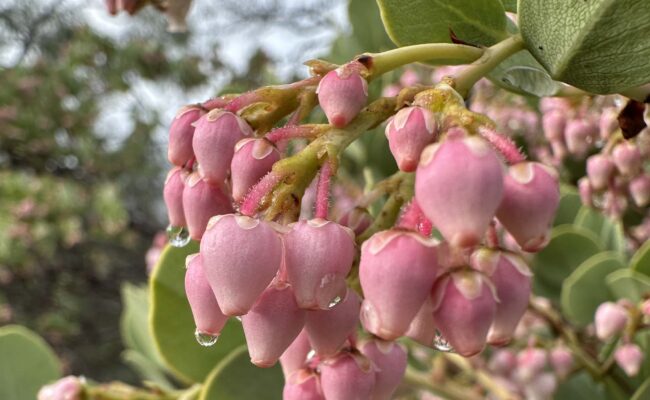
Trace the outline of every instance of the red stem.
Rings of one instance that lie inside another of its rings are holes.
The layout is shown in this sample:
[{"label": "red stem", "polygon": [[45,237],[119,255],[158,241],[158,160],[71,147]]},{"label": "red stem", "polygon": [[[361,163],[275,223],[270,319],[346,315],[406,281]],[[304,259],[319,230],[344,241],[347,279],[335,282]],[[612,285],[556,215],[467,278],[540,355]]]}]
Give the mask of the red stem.
[{"label": "red stem", "polygon": [[491,129],[485,128],[481,128],[480,131],[481,136],[487,140],[492,146],[496,150],[503,156],[507,163],[515,164],[526,160],[525,156],[520,151],[514,142],[508,137],[500,134]]},{"label": "red stem", "polygon": [[329,191],[331,182],[332,170],[331,162],[325,161],[321,167],[317,189],[315,211],[315,218],[327,219],[329,206]]},{"label": "red stem", "polygon": [[498,248],[499,246],[499,240],[496,228],[496,224],[494,220],[490,223],[486,236],[486,240],[488,247],[493,248]]},{"label": "red stem", "polygon": [[228,104],[224,106],[224,110],[229,111],[235,113],[247,106],[256,102],[260,101],[261,99],[260,95],[256,91],[251,91],[242,94],[231,100]]},{"label": "red stem", "polygon": [[274,143],[286,140],[298,138],[310,138],[316,136],[318,131],[314,126],[308,125],[288,125],[275,129],[266,134],[266,139]]},{"label": "red stem", "polygon": [[266,175],[254,186],[251,189],[244,199],[240,207],[240,213],[251,217],[255,215],[263,198],[275,188],[282,178],[272,171]]}]

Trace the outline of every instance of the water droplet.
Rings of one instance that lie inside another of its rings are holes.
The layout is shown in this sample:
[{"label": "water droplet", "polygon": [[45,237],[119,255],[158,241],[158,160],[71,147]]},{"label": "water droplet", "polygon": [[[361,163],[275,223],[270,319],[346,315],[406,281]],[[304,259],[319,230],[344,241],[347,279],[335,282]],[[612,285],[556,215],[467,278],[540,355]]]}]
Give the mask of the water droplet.
[{"label": "water droplet", "polygon": [[335,298],[331,300],[332,301],[328,304],[328,308],[331,309],[333,308],[340,303],[342,299],[340,296],[336,296]]},{"label": "water droplet", "polygon": [[168,240],[171,246],[180,248],[186,246],[190,242],[191,238],[188,230],[184,227],[175,227],[171,225],[167,227],[166,233],[167,231]]},{"label": "water droplet", "polygon": [[312,349],[307,354],[306,358],[306,362],[308,362],[313,359],[316,355],[316,351]]},{"label": "water droplet", "polygon": [[456,352],[453,348],[440,332],[436,329],[436,334],[433,341],[433,347],[438,350],[444,352]]},{"label": "water droplet", "polygon": [[195,332],[195,337],[197,341],[201,346],[208,347],[213,346],[217,341],[219,337],[219,335],[213,335],[201,332],[197,328]]}]

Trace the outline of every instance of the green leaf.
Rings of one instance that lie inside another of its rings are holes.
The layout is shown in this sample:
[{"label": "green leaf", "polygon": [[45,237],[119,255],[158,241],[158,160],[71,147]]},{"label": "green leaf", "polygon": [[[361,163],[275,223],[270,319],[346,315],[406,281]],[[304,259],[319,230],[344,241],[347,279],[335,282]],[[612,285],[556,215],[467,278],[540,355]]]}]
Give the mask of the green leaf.
[{"label": "green leaf", "polygon": [[600,212],[590,207],[582,206],[578,212],[575,219],[574,224],[590,230],[598,236],[604,248],[610,250],[617,251],[624,255],[626,250],[625,238],[621,222],[607,217]]},{"label": "green leaf", "polygon": [[650,377],[644,381],[644,382],[635,392],[631,399],[632,400],[642,400],[649,399],[650,397]]},{"label": "green leaf", "polygon": [[349,2],[348,9],[348,14],[353,33],[352,35],[361,47],[356,53],[369,52],[375,52],[384,51],[394,47],[382,26],[380,12],[375,0],[357,0]]},{"label": "green leaf", "polygon": [[199,398],[201,400],[236,400],[245,399],[268,400],[278,400],[282,399],[283,381],[282,371],[278,364],[271,368],[265,369],[256,367],[251,363],[245,345],[234,351],[217,366],[210,374],[206,380]]},{"label": "green leaf", "polygon": [[501,0],[456,0],[452,2],[443,0],[417,0],[413,1],[391,0],[377,0],[380,10],[383,23],[387,33],[396,45],[402,46],[425,43],[451,43],[450,30],[460,39],[470,44],[489,46],[507,37],[505,12]]},{"label": "green leaf", "polygon": [[531,264],[534,274],[533,289],[536,294],[546,296],[553,300],[559,300],[562,284],[565,279],[583,262],[593,255],[602,251],[602,247],[593,233],[583,228],[570,225],[560,225],[551,230],[551,239],[547,247],[535,255]]},{"label": "green leaf", "polygon": [[633,256],[630,265],[632,269],[646,275],[646,276],[650,276],[650,241],[646,241],[636,252]]},{"label": "green leaf", "polygon": [[601,385],[595,382],[587,372],[583,371],[572,376],[567,380],[561,383],[553,397],[556,400],[607,400],[606,395]]},{"label": "green leaf", "polygon": [[631,269],[623,269],[612,273],[607,276],[606,282],[611,292],[615,295],[617,299],[624,298],[628,299],[634,303],[641,301],[645,295],[650,293],[650,277],[649,277]]},{"label": "green leaf", "polygon": [[120,329],[123,341],[126,347],[140,353],[144,356],[161,366],[163,365],[160,356],[157,351],[150,332],[150,325],[148,324],[149,306],[149,294],[146,286],[140,287],[128,283],[124,283],[121,290],[123,309],[121,319]]},{"label": "green leaf", "polygon": [[568,185],[560,185],[561,196],[560,201],[553,225],[556,226],[564,224],[572,224],[582,204],[579,196],[575,187]]},{"label": "green leaf", "polygon": [[156,347],[167,367],[177,375],[180,379],[191,382],[202,382],[217,363],[233,350],[245,342],[240,323],[235,320],[231,319],[223,330],[218,341],[214,346],[207,348],[200,346],[196,341],[194,337],[195,326],[184,288],[185,264],[185,259],[187,255],[198,252],[198,243],[193,242],[182,248],[167,247],[163,252],[151,278],[150,285],[151,312],[149,318],[151,329]]},{"label": "green leaf", "polygon": [[518,9],[519,25],[528,49],[554,78],[590,92],[603,94],[612,93],[650,81],[650,40],[650,2],[635,0],[601,0],[579,1],[553,0],[521,0]]},{"label": "green leaf", "polygon": [[579,325],[584,326],[592,322],[595,311],[600,304],[613,298],[604,279],[612,272],[625,267],[618,253],[612,252],[604,252],[592,256],[582,263],[576,269],[562,284],[561,301],[562,310],[571,321]]},{"label": "green leaf", "polygon": [[174,385],[169,380],[160,366],[155,362],[141,353],[135,350],[128,349],[123,352],[121,356],[125,363],[138,373],[142,380],[153,382],[159,387],[170,390],[174,389]]},{"label": "green leaf", "polygon": [[43,339],[33,332],[23,327],[15,325],[0,327],[0,399],[9,400],[35,399],[38,391],[41,387],[61,377],[61,366],[54,352]]}]

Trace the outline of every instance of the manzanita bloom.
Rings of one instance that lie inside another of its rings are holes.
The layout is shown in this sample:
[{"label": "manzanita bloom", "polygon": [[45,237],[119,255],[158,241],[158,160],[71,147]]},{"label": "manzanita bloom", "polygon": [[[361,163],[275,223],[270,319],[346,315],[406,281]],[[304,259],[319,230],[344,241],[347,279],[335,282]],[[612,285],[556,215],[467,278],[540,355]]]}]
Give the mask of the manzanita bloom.
[{"label": "manzanita bloom", "polygon": [[604,154],[595,154],[587,159],[587,164],[586,168],[588,177],[592,187],[596,190],[602,190],[607,187],[614,173],[615,165],[609,156]]},{"label": "manzanita bloom", "polygon": [[588,177],[583,177],[578,180],[578,191],[582,204],[589,206],[593,205],[593,190],[590,182]]},{"label": "manzanita bloom", "polygon": [[626,325],[628,320],[628,314],[625,308],[621,305],[611,302],[605,302],[598,306],[595,315],[595,324],[596,334],[599,339],[604,341],[609,339],[622,332]]},{"label": "manzanita bloom", "polygon": [[372,400],[371,396],[375,385],[375,370],[370,360],[361,354],[344,352],[333,358],[325,360],[320,366],[321,374],[321,385],[324,395],[327,400]]},{"label": "manzanita bloom", "polygon": [[574,362],[573,355],[569,349],[565,346],[561,345],[552,349],[549,356],[551,365],[559,378],[564,379],[569,375],[572,370],[574,366]]},{"label": "manzanita bloom", "polygon": [[517,365],[516,374],[518,379],[523,382],[529,382],[543,370],[547,362],[547,354],[544,350],[534,347],[527,347],[527,348],[519,352],[517,356]]},{"label": "manzanita bloom", "polygon": [[560,198],[558,179],[555,171],[542,164],[534,162],[523,162],[511,166],[504,180],[504,186],[503,197],[496,213],[497,218],[513,237],[524,251],[532,252],[541,250],[548,243],[548,233],[558,207]]},{"label": "manzanita bloom", "polygon": [[642,162],[641,154],[637,146],[628,142],[624,142],[616,145],[612,152],[612,157],[617,168],[622,175],[629,176],[634,176],[641,170]]},{"label": "manzanita bloom", "polygon": [[416,172],[415,193],[417,201],[425,215],[429,218],[442,234],[453,246],[470,247],[480,242],[501,201],[503,192],[503,170],[501,162],[487,142],[479,137],[450,137],[442,142],[430,145],[423,152]]},{"label": "manzanita bloom", "polygon": [[436,248],[437,241],[414,232],[398,230],[389,230],[376,233],[362,245],[359,269],[360,282],[365,298],[362,306],[361,319],[364,326],[369,332],[386,340],[393,340],[405,334],[411,322],[426,300],[439,270]]},{"label": "manzanita bloom", "polygon": [[269,367],[273,366],[302,330],[305,322],[305,310],[298,308],[291,286],[283,284],[281,285],[270,285],[260,296],[258,300],[248,313],[242,316],[242,324],[248,348],[252,363],[259,367]]},{"label": "manzanita bloom", "polygon": [[307,311],[306,321],[305,326],[311,345],[318,355],[325,356],[333,355],[342,347],[349,336],[354,334],[359,320],[359,314],[361,303],[361,299],[355,291],[348,289],[346,296],[341,302],[330,309],[326,310],[311,310]]},{"label": "manzanita bloom", "polygon": [[74,376],[67,376],[51,384],[45,386],[40,389],[37,396],[37,400],[81,400],[82,397],[83,387],[80,379]]},{"label": "manzanita bloom", "polygon": [[282,245],[281,238],[272,225],[267,222],[240,215],[229,214],[214,217],[209,221],[208,226],[200,244],[200,252],[202,256],[206,275],[223,313],[230,316],[243,315],[247,313],[278,272],[282,261]]},{"label": "manzanita bloom", "polygon": [[183,194],[187,177],[187,172],[180,167],[174,167],[168,174],[164,185],[163,196],[167,211],[170,225],[176,227],[181,227],[186,225],[186,221],[183,204]]},{"label": "manzanita bloom", "polygon": [[632,377],[637,375],[640,369],[643,358],[643,353],[639,347],[639,346],[633,343],[629,343],[623,345],[616,349],[614,356],[616,362],[625,372],[628,376]]},{"label": "manzanita bloom", "polygon": [[390,121],[386,126],[385,133],[388,140],[390,149],[395,159],[400,170],[407,172],[415,171],[419,161],[422,150],[435,139],[436,130],[436,122],[433,113],[425,108],[416,106],[402,108]]},{"label": "manzanita bloom", "polygon": [[422,306],[411,322],[405,336],[406,336],[423,345],[428,347],[432,347],[436,336],[435,326],[433,316],[433,303],[430,295],[427,298]]},{"label": "manzanita bloom", "polygon": [[231,166],[232,196],[236,202],[241,202],[251,187],[270,171],[274,163],[280,159],[280,153],[274,145],[265,139],[246,138],[238,142],[235,146],[235,152],[232,159]]},{"label": "manzanita bloom", "polygon": [[[489,275],[491,281],[494,286],[498,300],[494,321],[488,334],[488,343],[499,346],[507,344],[512,338],[519,321],[528,307],[529,298],[531,293],[531,280],[532,274],[522,258],[513,253],[499,251],[485,248],[477,250],[472,256],[472,266],[485,272]],[[486,269],[492,270],[487,273]]]},{"label": "manzanita bloom", "polygon": [[227,316],[223,315],[217,301],[205,275],[204,268],[200,254],[195,254],[187,257],[186,261],[185,290],[196,326],[197,333],[213,336],[218,336],[228,320]]},{"label": "manzanita bloom", "polygon": [[298,304],[301,308],[312,309],[328,309],[339,301],[345,296],[346,290],[345,278],[350,270],[354,257],[355,251],[354,234],[350,229],[333,222],[322,219],[314,219],[306,221],[299,221],[292,226],[290,231],[284,235],[285,251],[285,262],[288,279],[293,287]]},{"label": "manzanita bloom", "polygon": [[646,174],[642,174],[632,180],[629,184],[629,191],[632,198],[635,204],[639,207],[644,207],[650,204],[650,175]]},{"label": "manzanita bloom", "polygon": [[439,278],[433,288],[432,293],[435,310],[433,314],[436,327],[453,348],[461,355],[467,357],[480,353],[485,346],[488,332],[493,322],[496,311],[496,300],[492,288],[484,276],[480,273],[468,270],[461,270]]},{"label": "manzanita bloom", "polygon": [[181,108],[172,122],[169,133],[168,158],[171,163],[177,166],[181,167],[194,158],[194,153],[192,145],[193,137],[195,129],[193,125],[204,113],[203,109],[198,106],[193,105]]},{"label": "manzanita bloom", "polygon": [[183,206],[187,225],[191,238],[195,240],[200,240],[211,217],[233,212],[233,210],[230,199],[223,191],[221,187],[210,183],[202,179],[196,171],[188,176],[183,193]]},{"label": "manzanita bloom", "polygon": [[299,369],[294,372],[286,379],[283,391],[283,400],[325,400],[320,385],[320,378],[314,371],[307,369]]},{"label": "manzanita bloom", "polygon": [[240,117],[230,112],[216,109],[201,117],[195,124],[196,128],[192,144],[195,156],[199,164],[199,168],[204,179],[216,184],[221,184],[227,177],[237,142],[246,137],[252,136],[253,132],[250,126]]},{"label": "manzanita bloom", "polygon": [[338,128],[345,127],[350,121],[356,117],[359,111],[366,105],[368,94],[367,81],[361,76],[361,72],[366,68],[358,62],[354,61],[327,73],[321,80],[317,88],[318,100],[330,124]]},{"label": "manzanita bloom", "polygon": [[286,379],[294,372],[304,367],[306,363],[307,357],[311,349],[311,345],[309,342],[309,338],[306,329],[303,329],[281,356],[279,360],[285,377]]},{"label": "manzanita bloom", "polygon": [[580,158],[584,157],[587,153],[591,145],[592,138],[598,133],[598,128],[588,121],[583,119],[573,119],[567,123],[565,134],[566,144],[570,153]]},{"label": "manzanita bloom", "polygon": [[407,367],[407,354],[401,346],[395,342],[385,341],[378,339],[367,341],[361,348],[361,352],[372,361],[375,367],[375,383],[371,398],[374,400],[390,400],[393,394],[401,382]]},{"label": "manzanita bloom", "polygon": [[524,390],[525,398],[529,400],[540,400],[551,399],[557,388],[557,379],[550,371],[545,373],[541,373],[537,375],[529,382],[524,385]]},{"label": "manzanita bloom", "polygon": [[506,348],[496,349],[492,354],[490,358],[488,363],[488,367],[491,371],[501,375],[507,376],[511,375],[514,371],[516,367],[517,363],[517,358],[514,352],[510,349]]}]

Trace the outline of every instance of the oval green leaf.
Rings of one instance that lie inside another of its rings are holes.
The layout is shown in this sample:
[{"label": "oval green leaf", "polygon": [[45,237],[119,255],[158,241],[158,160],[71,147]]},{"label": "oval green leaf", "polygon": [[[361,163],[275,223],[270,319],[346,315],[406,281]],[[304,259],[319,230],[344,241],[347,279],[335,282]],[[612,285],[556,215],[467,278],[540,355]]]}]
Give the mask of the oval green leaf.
[{"label": "oval green leaf", "polygon": [[184,288],[185,264],[185,259],[188,255],[198,252],[198,245],[195,241],[182,248],[176,248],[169,246],[164,250],[156,267],[150,279],[150,300],[151,308],[149,318],[151,326],[151,332],[158,352],[166,365],[178,378],[188,382],[202,382],[214,367],[228,354],[234,349],[245,343],[240,323],[232,319],[227,323],[215,345],[207,348],[199,345],[194,338],[195,326]]},{"label": "oval green leaf", "polygon": [[635,0],[601,0],[579,1],[553,0],[520,0],[518,11],[520,29],[526,43],[527,48],[555,79],[593,93],[606,94],[647,83],[650,79],[650,39],[650,2]]},{"label": "oval green leaf", "polygon": [[632,269],[641,273],[647,276],[650,276],[650,241],[646,241],[635,253],[632,258],[630,265]]},{"label": "oval green leaf", "polygon": [[35,399],[38,392],[41,387],[61,377],[61,366],[55,354],[49,345],[39,336],[22,326],[10,325],[0,328],[0,399],[16,400],[27,399]]},{"label": "oval green leaf", "polygon": [[631,400],[640,400],[649,399],[650,397],[650,377],[644,381],[644,382],[635,392],[631,398]]},{"label": "oval green leaf", "polygon": [[427,43],[451,43],[450,30],[461,40],[469,44],[489,46],[507,37],[505,10],[500,0],[456,0],[452,2],[445,0],[425,0],[413,1],[391,0],[377,0],[385,29],[392,41],[399,46]]},{"label": "oval green leaf", "polygon": [[605,252],[594,255],[579,265],[573,273],[562,283],[561,302],[562,310],[571,321],[579,325],[584,326],[592,322],[595,311],[600,304],[613,298],[609,292],[605,279],[610,273],[625,267],[625,266],[618,253],[614,252]]},{"label": "oval green leaf", "polygon": [[606,282],[613,295],[618,299],[625,298],[635,303],[641,301],[645,295],[650,294],[650,277],[647,276],[631,269],[623,269],[612,273],[607,276]]},{"label": "oval green leaf", "polygon": [[535,255],[532,261],[531,266],[534,273],[533,289],[536,294],[546,296],[553,300],[559,300],[562,285],[564,280],[583,262],[593,255],[603,250],[596,236],[591,232],[583,228],[570,225],[561,225],[554,228],[551,233],[551,239],[547,247]]},{"label": "oval green leaf", "polygon": [[566,185],[561,185],[560,188],[561,196],[559,205],[553,225],[555,226],[573,223],[576,216],[582,204],[581,200],[574,186]]},{"label": "oval green leaf", "polygon": [[616,251],[625,255],[626,249],[625,238],[621,222],[607,217],[600,212],[590,207],[582,206],[578,212],[575,219],[574,224],[590,230],[596,234],[599,238],[601,243],[605,249]]},{"label": "oval green leaf", "polygon": [[210,373],[203,386],[199,400],[236,400],[245,399],[268,400],[281,400],[284,381],[281,368],[277,364],[271,368],[265,369],[254,366],[250,361],[246,347],[243,346],[233,352],[226,358]]}]

